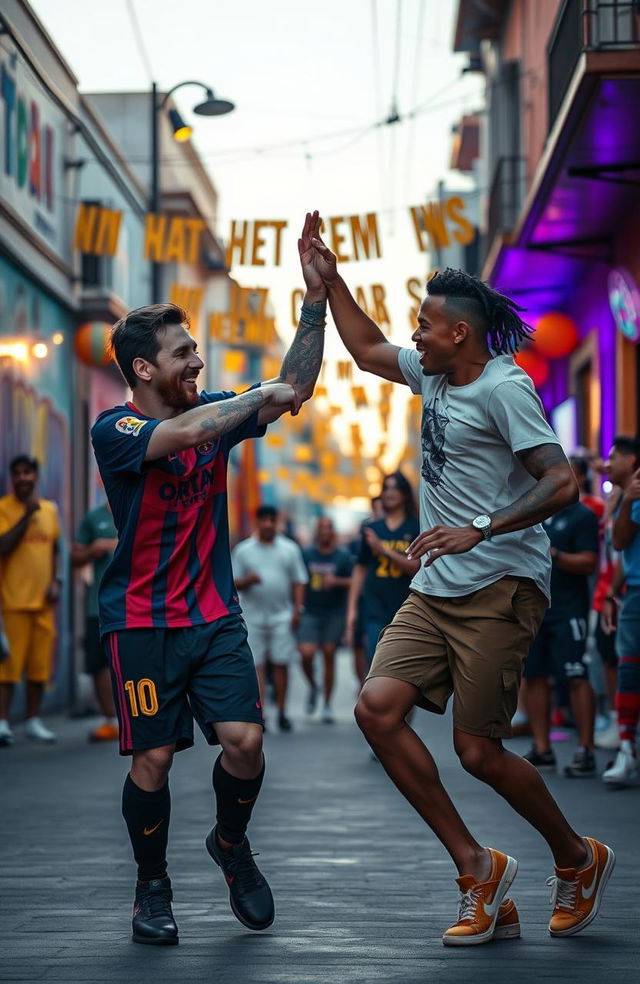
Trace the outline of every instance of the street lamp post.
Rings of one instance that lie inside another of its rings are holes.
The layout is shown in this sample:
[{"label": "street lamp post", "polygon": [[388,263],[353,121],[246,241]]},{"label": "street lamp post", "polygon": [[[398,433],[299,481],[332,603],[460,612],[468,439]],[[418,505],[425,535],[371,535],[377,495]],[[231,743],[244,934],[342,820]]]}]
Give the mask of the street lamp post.
[{"label": "street lamp post", "polygon": [[[198,81],[188,80],[177,84],[161,97],[156,83],[152,82],[151,95],[151,169],[149,206],[152,213],[157,214],[160,206],[160,116],[171,95],[178,89],[188,85],[196,85],[205,91],[205,99],[192,108],[194,113],[204,116],[218,116],[227,114],[235,108],[233,103],[228,100],[217,98],[211,88]],[[177,110],[171,109],[169,113],[175,139],[182,143],[191,137],[191,128],[185,124]],[[151,303],[158,302],[161,286],[161,264],[151,261]]]}]

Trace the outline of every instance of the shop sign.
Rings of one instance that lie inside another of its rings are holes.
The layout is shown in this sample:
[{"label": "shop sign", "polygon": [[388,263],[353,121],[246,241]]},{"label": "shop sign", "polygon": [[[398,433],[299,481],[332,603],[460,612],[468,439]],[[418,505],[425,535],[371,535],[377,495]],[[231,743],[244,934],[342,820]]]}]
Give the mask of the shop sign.
[{"label": "shop sign", "polygon": [[45,91],[33,78],[17,54],[9,54],[4,47],[0,47],[0,173],[2,177],[0,196],[47,244],[59,254],[63,252],[62,233],[62,159],[64,132],[64,115],[47,96]]},{"label": "shop sign", "polygon": [[625,338],[634,343],[640,342],[640,292],[636,283],[629,271],[623,268],[616,268],[610,271],[608,279],[608,292],[611,311],[616,325]]}]

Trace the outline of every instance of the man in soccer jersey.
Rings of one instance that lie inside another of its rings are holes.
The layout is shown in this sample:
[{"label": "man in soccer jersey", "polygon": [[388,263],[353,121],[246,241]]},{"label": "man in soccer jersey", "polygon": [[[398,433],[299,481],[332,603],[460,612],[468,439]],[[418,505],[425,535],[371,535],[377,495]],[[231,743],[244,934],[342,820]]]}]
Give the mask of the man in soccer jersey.
[{"label": "man in soccer jersey", "polygon": [[[312,394],[322,359],[327,292],[315,288],[306,292],[297,334],[282,363],[280,375],[241,394],[198,392],[197,378],[203,366],[184,311],[172,304],[158,304],[134,310],[113,327],[112,344],[115,358],[134,395],[131,402],[100,414],[92,430],[93,446],[118,532],[118,545],[100,586],[100,629],[109,657],[120,730],[120,752],[133,758],[124,786],[122,808],[138,869],[133,916],[133,941],[151,944],[176,944],[179,936],[171,907],[172,893],[166,862],[170,807],[168,775],[175,752],[193,745],[194,718],[209,743],[223,746],[212,770],[218,821],[206,838],[206,848],[227,879],[233,913],[248,929],[263,930],[273,922],[274,906],[270,888],[253,860],[246,830],[263,781],[262,712],[255,669],[232,576],[228,537],[226,471],[229,451],[242,440],[264,435],[266,425],[290,410],[294,415]],[[307,215],[298,248],[303,258],[319,228],[318,214]]]}]

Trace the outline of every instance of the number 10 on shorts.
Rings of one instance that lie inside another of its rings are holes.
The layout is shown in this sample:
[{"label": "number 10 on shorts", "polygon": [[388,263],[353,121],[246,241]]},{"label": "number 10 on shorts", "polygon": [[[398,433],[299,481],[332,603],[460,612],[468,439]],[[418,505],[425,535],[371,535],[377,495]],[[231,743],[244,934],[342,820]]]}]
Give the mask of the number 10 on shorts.
[{"label": "number 10 on shorts", "polygon": [[159,706],[154,682],[151,679],[143,678],[138,681],[128,680],[124,682],[124,688],[127,694],[132,716],[137,718],[141,712],[144,716],[152,716],[156,714]]}]

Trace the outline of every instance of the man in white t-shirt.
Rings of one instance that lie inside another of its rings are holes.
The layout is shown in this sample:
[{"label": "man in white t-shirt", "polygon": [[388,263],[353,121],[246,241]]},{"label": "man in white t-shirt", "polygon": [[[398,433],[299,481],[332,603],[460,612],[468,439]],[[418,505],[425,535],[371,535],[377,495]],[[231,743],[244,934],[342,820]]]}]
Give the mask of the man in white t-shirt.
[{"label": "man in white t-shirt", "polygon": [[305,258],[306,276],[325,284],[333,317],[343,342],[361,369],[409,387],[422,401],[421,533],[406,551],[409,558],[423,558],[407,600],[382,634],[356,709],[356,719],[393,782],[439,838],[456,865],[461,895],[458,920],[442,937],[446,946],[484,943],[508,930],[504,900],[518,868],[515,858],[479,844],[466,827],[443,786],[432,756],[405,719],[415,704],[441,715],[453,693],[454,746],[464,769],[491,786],[546,839],[555,860],[554,909],[548,929],[553,936],[570,936],[582,930],[595,916],[615,859],[612,850],[592,838],[582,838],[571,828],[534,766],[504,748],[501,740],[510,735],[523,662],[548,605],[550,569],[549,542],[541,521],[579,499],[575,479],[528,376],[513,361],[512,354],[530,333],[512,301],[462,271],[446,270],[430,279],[409,349],[390,344],[374,322],[360,309],[338,273],[336,259],[319,238],[311,238],[314,251]]},{"label": "man in white t-shirt", "polygon": [[281,731],[291,731],[291,723],[286,714],[286,701],[288,685],[288,668],[297,653],[295,633],[303,609],[304,593],[308,575],[301,550],[294,541],[277,533],[277,511],[273,506],[261,505],[256,512],[257,533],[236,545],[232,553],[232,562],[235,583],[240,593],[243,613],[247,625],[249,645],[254,655],[264,707],[265,663],[268,655],[273,667],[273,679],[278,709],[278,723]]}]

